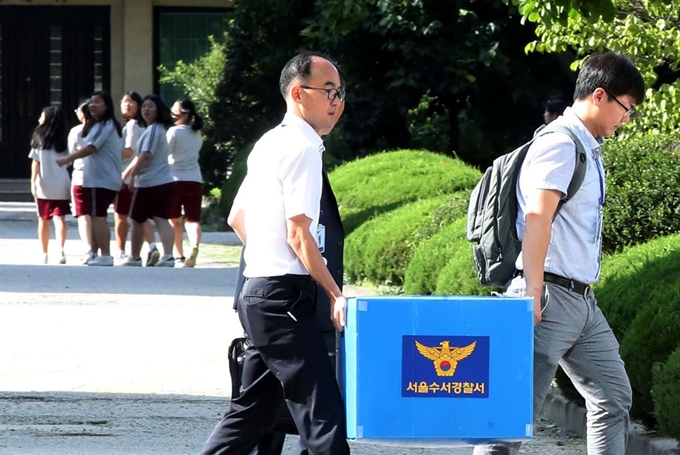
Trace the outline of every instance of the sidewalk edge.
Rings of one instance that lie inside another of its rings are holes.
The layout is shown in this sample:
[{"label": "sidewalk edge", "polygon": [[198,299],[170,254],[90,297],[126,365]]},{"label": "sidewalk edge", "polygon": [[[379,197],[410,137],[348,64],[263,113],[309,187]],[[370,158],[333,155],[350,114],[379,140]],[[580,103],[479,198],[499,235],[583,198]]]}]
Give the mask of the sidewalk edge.
[{"label": "sidewalk edge", "polygon": [[[546,399],[541,413],[543,417],[555,423],[561,427],[574,432],[580,437],[586,438],[586,409],[564,398],[557,388],[551,388]],[[627,453],[631,455],[680,455],[677,441],[673,439],[647,435],[645,428],[638,424],[632,424],[628,433],[628,442]]]}]

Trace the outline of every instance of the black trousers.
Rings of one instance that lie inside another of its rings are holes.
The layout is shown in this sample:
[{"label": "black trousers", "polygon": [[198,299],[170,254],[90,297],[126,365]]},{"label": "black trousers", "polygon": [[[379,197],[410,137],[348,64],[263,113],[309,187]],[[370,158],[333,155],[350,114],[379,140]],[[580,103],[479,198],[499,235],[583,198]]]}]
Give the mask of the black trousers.
[{"label": "black trousers", "polygon": [[308,276],[287,275],[279,277],[245,279],[238,312],[248,343],[244,365],[241,396],[232,400],[223,420],[215,427],[200,455],[247,455],[274,426],[281,404],[285,400],[300,435],[301,442],[313,455],[345,455],[350,453],[346,438],[344,405],[327,352],[326,346],[315,318],[316,294],[316,283]]}]

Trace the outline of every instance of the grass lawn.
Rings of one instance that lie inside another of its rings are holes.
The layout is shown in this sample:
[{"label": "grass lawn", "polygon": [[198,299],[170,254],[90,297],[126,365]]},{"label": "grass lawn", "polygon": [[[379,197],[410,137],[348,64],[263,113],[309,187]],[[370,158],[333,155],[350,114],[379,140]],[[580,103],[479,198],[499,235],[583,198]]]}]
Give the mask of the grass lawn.
[{"label": "grass lawn", "polygon": [[[200,251],[198,256],[197,263],[198,266],[226,267],[238,266],[241,250],[241,246],[233,246],[213,244],[208,244],[202,243],[199,248]],[[184,253],[186,257],[190,254],[191,248],[188,242],[184,242]]]}]

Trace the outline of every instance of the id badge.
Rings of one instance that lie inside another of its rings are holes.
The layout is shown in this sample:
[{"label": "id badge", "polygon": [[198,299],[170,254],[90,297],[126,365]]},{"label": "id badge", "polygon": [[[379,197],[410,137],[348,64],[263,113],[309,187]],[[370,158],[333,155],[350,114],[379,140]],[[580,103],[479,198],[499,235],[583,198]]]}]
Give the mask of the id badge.
[{"label": "id badge", "polygon": [[316,237],[317,245],[318,247],[320,252],[323,253],[325,252],[325,226],[321,224],[317,224]]}]

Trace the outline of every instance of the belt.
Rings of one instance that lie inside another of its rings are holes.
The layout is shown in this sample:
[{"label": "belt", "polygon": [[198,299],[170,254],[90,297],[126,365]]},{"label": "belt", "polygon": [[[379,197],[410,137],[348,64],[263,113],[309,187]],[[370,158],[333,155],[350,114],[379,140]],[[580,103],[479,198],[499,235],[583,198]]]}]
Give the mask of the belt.
[{"label": "belt", "polygon": [[[588,297],[592,290],[590,285],[581,282],[548,272],[544,272],[544,282],[551,283],[567,289],[581,295],[585,298]],[[524,276],[523,270],[517,270],[515,274],[517,276]]]}]

